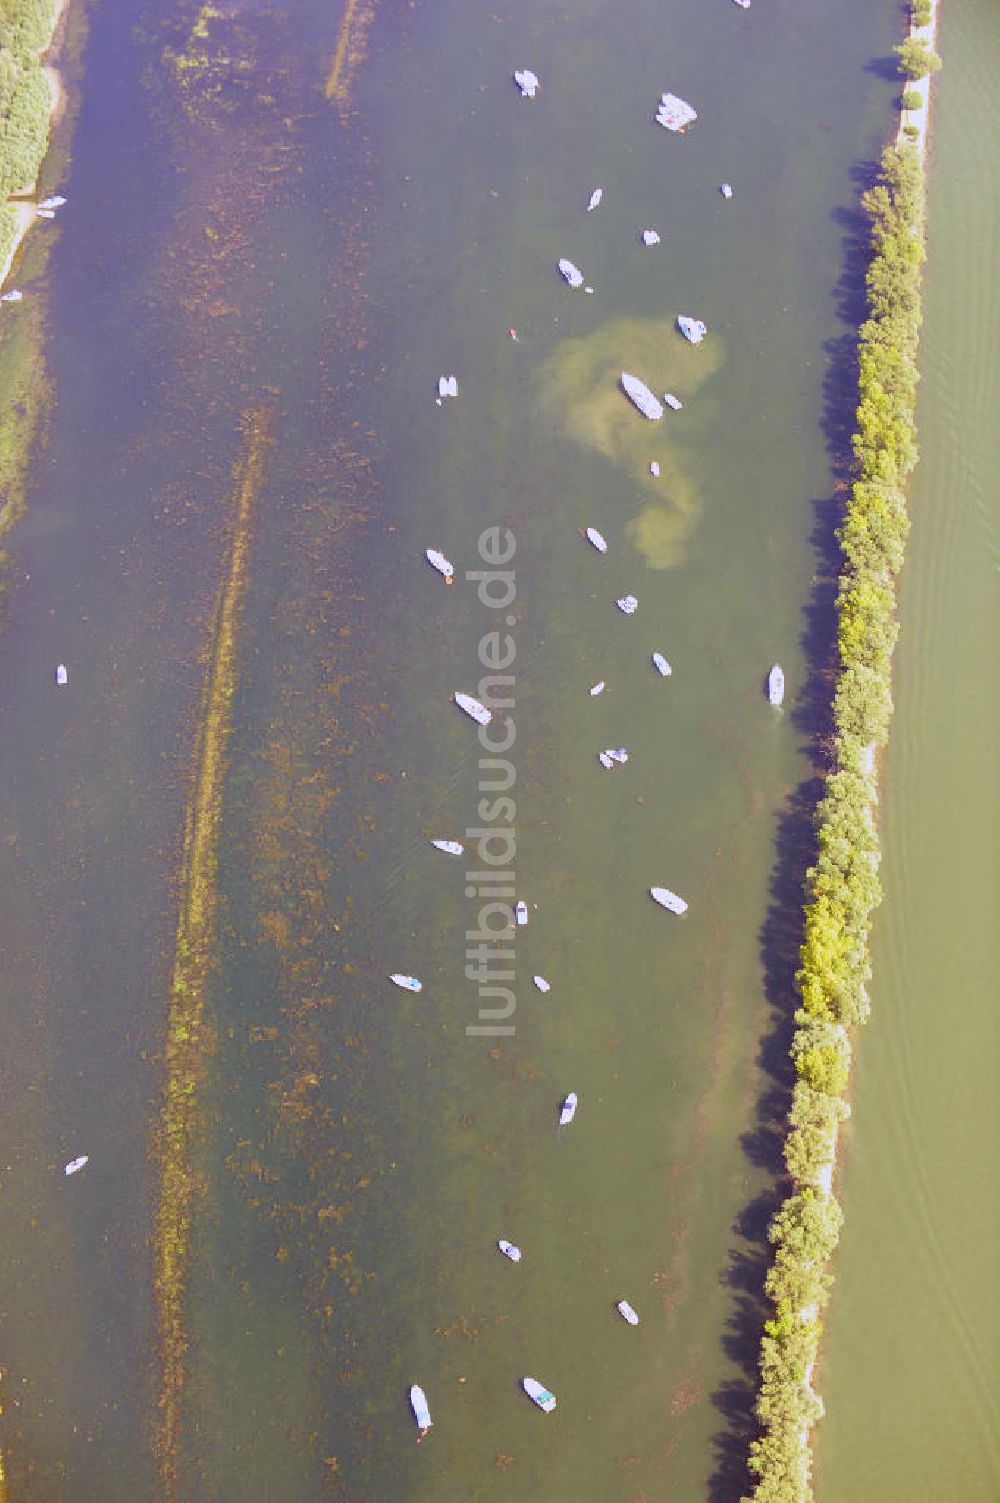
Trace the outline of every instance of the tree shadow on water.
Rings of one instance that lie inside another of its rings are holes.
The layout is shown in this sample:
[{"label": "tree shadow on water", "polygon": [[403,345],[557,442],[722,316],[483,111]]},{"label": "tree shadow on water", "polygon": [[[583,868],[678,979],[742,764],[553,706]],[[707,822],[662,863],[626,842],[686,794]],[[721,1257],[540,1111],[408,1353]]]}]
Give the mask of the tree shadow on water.
[{"label": "tree shadow on water", "polygon": [[[753,1481],[747,1465],[749,1443],[759,1428],[754,1415],[761,1333],[769,1311],[762,1288],[771,1257],[766,1228],[791,1187],[782,1158],[795,1073],[789,1054],[798,999],[794,980],[799,961],[805,876],[816,854],[814,815],[832,764],[833,731],[832,706],[837,664],[836,598],[842,558],[836,536],[851,475],[852,445],[858,394],[857,331],[866,318],[865,278],[870,254],[868,220],[859,207],[834,209],[832,218],[842,231],[841,274],[834,290],[834,309],[844,329],[826,343],[821,426],[833,476],[833,494],[813,501],[812,543],[816,567],[812,591],[804,612],[801,642],[807,671],[805,681],[788,713],[813,766],[811,772],[794,790],[778,815],[767,912],[759,938],[768,1019],[757,1053],[762,1080],[753,1129],[742,1137],[741,1146],[748,1162],[767,1176],[768,1184],[738,1214],[733,1224],[734,1244],[720,1279],[732,1294],[731,1312],[721,1345],[737,1373],[711,1395],[723,1422],[713,1438],[714,1465],[708,1488],[709,1503],[736,1503],[752,1491]],[[856,198],[876,181],[878,163],[860,162],[851,173]]]}]

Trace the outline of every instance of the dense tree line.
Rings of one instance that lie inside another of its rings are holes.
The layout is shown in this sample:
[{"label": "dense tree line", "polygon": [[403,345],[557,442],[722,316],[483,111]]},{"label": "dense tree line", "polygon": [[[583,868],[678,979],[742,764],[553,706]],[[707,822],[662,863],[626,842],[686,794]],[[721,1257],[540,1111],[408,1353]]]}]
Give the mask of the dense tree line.
[{"label": "dense tree line", "polygon": [[891,659],[896,637],[896,578],[902,565],[908,528],[904,486],[917,458],[914,421],[924,245],[924,176],[918,150],[908,143],[884,151],[877,182],[862,199],[871,227],[871,256],[867,277],[867,317],[859,333],[858,402],[853,447],[853,482],[838,536],[843,558],[837,601],[839,670],[833,706],[835,730],[832,764],[816,814],[817,858],[809,872],[797,984],[800,1002],[791,1052],[796,1076],[784,1153],[792,1189],[768,1231],[774,1254],[764,1287],[773,1310],[762,1335],[756,1414],[762,1431],[750,1448],[749,1464],[756,1481],[749,1503],[805,1503],[812,1498],[809,1429],[823,1411],[811,1381],[830,1284],[829,1263],[838,1241],[842,1212],[830,1189],[839,1127],[849,1110],[844,1098],[851,1064],[850,1030],[868,1019],[869,933],[873,910],[880,900],[878,835],[874,817],[876,750],[885,744],[891,712]]},{"label": "dense tree line", "polygon": [[[49,41],[56,0],[0,0],[0,204],[5,204],[12,193],[28,190],[34,185],[47,147],[49,120],[50,96],[40,62],[40,54]],[[15,233],[13,216],[7,211],[0,214],[0,261],[5,260]]]}]

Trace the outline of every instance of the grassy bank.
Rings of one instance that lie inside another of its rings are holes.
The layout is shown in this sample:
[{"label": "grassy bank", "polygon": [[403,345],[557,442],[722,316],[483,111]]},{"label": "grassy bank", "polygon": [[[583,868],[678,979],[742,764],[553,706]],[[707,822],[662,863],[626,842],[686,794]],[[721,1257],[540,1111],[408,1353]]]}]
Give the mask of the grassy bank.
[{"label": "grassy bank", "polygon": [[833,707],[835,731],[824,794],[816,813],[817,859],[808,874],[792,1054],[796,1078],[784,1153],[791,1189],[768,1231],[774,1254],[764,1285],[772,1310],[761,1339],[756,1415],[762,1431],[750,1446],[751,1503],[805,1503],[812,1498],[810,1430],[824,1410],[811,1382],[831,1283],[829,1265],[841,1231],[842,1213],[832,1191],[839,1127],[849,1110],[846,1099],[851,1061],[850,1032],[868,1019],[869,935],[873,911],[880,900],[878,832],[875,819],[877,750],[886,743],[891,712],[891,659],[896,637],[896,586],[909,529],[904,485],[916,462],[915,413],[925,210],[923,155],[916,143],[906,139],[883,153],[878,180],[862,199],[871,227],[866,320],[859,333],[857,414],[853,443],[853,481],[838,537],[843,559],[837,600],[839,669]]},{"label": "grassy bank", "polygon": [[24,195],[34,188],[48,144],[52,96],[40,59],[50,42],[62,6],[59,0],[8,0],[0,9],[0,267],[2,283],[23,228],[15,207],[8,202],[12,195]]},{"label": "grassy bank", "polygon": [[254,502],[261,484],[271,431],[267,415],[257,411],[245,419],[245,451],[235,476],[235,496],[229,564],[216,609],[211,652],[201,710],[193,787],[186,815],[179,918],[177,929],[165,1052],[165,1090],[159,1134],[160,1185],[156,1227],[155,1276],[162,1369],[158,1453],[167,1496],[177,1497],[177,1451],[187,1343],[184,1306],[194,1192],[192,1152],[198,1121],[198,1087],[211,1041],[205,1018],[205,989],[214,954],[217,842],[233,698],[238,678],[237,659],[241,606],[247,580]]}]

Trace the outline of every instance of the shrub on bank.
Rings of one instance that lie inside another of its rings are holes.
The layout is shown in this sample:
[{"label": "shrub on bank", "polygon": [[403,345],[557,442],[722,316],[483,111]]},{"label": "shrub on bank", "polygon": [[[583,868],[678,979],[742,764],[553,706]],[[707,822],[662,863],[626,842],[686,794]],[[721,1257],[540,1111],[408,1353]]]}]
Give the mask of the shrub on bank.
[{"label": "shrub on bank", "polygon": [[941,66],[941,59],[923,38],[909,37],[893,48],[899,60],[899,70],[903,76],[911,80],[922,79],[938,71]]},{"label": "shrub on bank", "polygon": [[919,109],[924,101],[921,92],[915,89],[905,89],[901,97],[900,102],[901,109],[906,111]]},{"label": "shrub on bank", "polygon": [[840,668],[834,698],[833,764],[816,812],[817,858],[809,872],[797,985],[801,1000],[791,1051],[796,1077],[784,1154],[793,1187],[768,1232],[775,1253],[764,1286],[774,1311],[761,1336],[759,1388],[755,1411],[762,1431],[750,1446],[749,1467],[756,1480],[749,1503],[811,1503],[810,1429],[823,1410],[810,1384],[830,1282],[829,1266],[839,1235],[843,1215],[829,1188],[839,1125],[850,1112],[844,1099],[852,1050],[847,1030],[868,1020],[869,934],[872,914],[881,898],[872,750],[885,743],[891,711],[891,660],[897,636],[895,580],[901,568],[909,524],[903,486],[917,459],[914,424],[923,247],[924,191],[922,163],[913,147],[905,144],[884,151],[878,181],[862,200],[871,225],[871,259],[866,281],[868,315],[859,332],[858,401],[853,447],[854,478],[838,537],[844,559],[837,599]]},{"label": "shrub on bank", "polygon": [[911,0],[910,7],[910,14],[911,24],[916,27],[923,27],[930,24],[932,17],[931,0]]}]

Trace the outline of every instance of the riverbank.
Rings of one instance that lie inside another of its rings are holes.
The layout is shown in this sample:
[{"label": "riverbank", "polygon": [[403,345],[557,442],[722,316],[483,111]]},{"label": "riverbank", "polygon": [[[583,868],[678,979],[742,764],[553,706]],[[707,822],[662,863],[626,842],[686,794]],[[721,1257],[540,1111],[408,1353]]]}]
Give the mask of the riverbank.
[{"label": "riverbank", "polygon": [[[763,1289],[772,1309],[761,1340],[759,1388],[755,1411],[763,1432],[750,1446],[749,1469],[757,1477],[752,1503],[807,1503],[812,1498],[810,1434],[824,1407],[812,1384],[832,1278],[829,1268],[844,1218],[833,1192],[841,1125],[849,1114],[848,1093],[852,1056],[850,1032],[869,1019],[870,928],[879,901],[878,751],[886,745],[891,714],[891,661],[898,631],[895,580],[902,568],[908,525],[905,484],[916,462],[915,411],[925,212],[924,173],[929,126],[929,79],[924,79],[920,105],[905,113],[916,117],[883,154],[878,180],[861,201],[871,223],[866,319],[858,334],[858,408],[853,439],[853,482],[838,535],[843,557],[837,600],[839,667],[833,705],[834,736],[823,798],[816,810],[817,860],[807,875],[803,940],[796,982],[800,1000],[791,1050],[796,1076],[784,1154],[792,1188],[767,1232],[775,1253]],[[930,22],[910,32],[930,43],[936,34],[937,6],[932,4]]]},{"label": "riverbank", "polygon": [[64,94],[59,70],[51,63],[42,63],[55,44],[59,27],[70,0],[55,0],[42,44],[34,54],[34,63],[44,81],[48,100],[47,115],[44,133],[40,132],[41,148],[34,153],[33,172],[25,180],[25,185],[16,197],[8,196],[3,206],[7,233],[0,242],[0,289],[6,284],[19,249],[29,229],[37,220],[37,206],[34,195],[51,134],[61,115],[64,105]]}]

